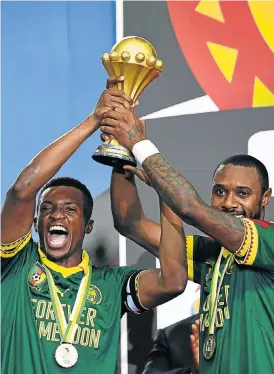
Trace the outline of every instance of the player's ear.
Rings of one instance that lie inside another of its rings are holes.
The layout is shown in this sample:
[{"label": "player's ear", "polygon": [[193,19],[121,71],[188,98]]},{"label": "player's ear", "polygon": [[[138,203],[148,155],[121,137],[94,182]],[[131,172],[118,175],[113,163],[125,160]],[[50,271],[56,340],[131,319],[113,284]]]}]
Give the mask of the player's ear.
[{"label": "player's ear", "polygon": [[270,187],[263,195],[262,202],[262,206],[263,208],[267,206],[269,204],[271,197],[272,193],[272,189]]},{"label": "player's ear", "polygon": [[36,216],[33,221],[33,224],[35,232],[38,232],[38,221]]},{"label": "player's ear", "polygon": [[89,220],[87,224],[86,225],[85,230],[85,234],[89,234],[92,230],[93,228],[94,222],[93,220]]}]

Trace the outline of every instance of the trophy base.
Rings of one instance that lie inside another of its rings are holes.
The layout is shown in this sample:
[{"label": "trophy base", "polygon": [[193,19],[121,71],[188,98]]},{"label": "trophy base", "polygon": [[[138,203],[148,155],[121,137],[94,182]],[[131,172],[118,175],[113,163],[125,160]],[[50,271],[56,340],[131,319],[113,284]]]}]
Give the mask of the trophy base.
[{"label": "trophy base", "polygon": [[132,153],[126,148],[120,145],[107,144],[105,143],[100,145],[99,145],[96,151],[92,156],[93,160],[105,165],[115,167],[123,168],[124,165],[136,166],[137,164],[136,160]]}]

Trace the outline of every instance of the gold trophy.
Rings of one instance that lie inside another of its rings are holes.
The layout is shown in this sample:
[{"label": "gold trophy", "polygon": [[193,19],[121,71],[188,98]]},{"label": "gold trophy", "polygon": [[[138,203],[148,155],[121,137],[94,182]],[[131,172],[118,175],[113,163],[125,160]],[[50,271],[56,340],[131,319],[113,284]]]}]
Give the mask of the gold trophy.
[{"label": "gold trophy", "polygon": [[[163,69],[163,62],[157,58],[157,54],[155,49],[151,43],[145,39],[137,36],[131,36],[124,38],[113,46],[110,52],[102,54],[102,61],[105,68],[110,76],[124,76],[124,81],[118,84],[118,89],[122,90],[130,96],[134,103],[147,85],[160,75]],[[92,157],[95,161],[106,165],[120,167],[127,164],[128,165],[136,166],[136,160],[132,153],[126,148],[120,145],[117,140],[113,138],[99,145]]]}]

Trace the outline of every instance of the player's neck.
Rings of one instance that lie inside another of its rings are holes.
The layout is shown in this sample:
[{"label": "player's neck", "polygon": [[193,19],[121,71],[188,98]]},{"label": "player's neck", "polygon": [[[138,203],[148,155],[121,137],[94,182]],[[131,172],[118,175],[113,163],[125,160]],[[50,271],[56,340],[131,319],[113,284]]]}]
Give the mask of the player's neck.
[{"label": "player's neck", "polygon": [[75,253],[71,256],[69,258],[59,259],[54,261],[55,264],[56,262],[56,265],[61,266],[66,268],[77,267],[82,261],[82,252],[79,252]]}]

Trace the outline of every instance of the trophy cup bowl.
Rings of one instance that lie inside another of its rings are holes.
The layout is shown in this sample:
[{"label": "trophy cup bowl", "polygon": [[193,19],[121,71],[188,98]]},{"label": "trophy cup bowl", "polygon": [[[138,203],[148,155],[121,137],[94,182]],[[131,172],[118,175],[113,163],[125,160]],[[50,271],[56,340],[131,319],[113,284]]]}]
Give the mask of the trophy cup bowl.
[{"label": "trophy cup bowl", "polygon": [[[147,85],[160,75],[163,70],[163,61],[158,59],[156,51],[152,44],[145,39],[137,36],[130,36],[124,38],[113,46],[110,52],[102,54],[102,61],[105,68],[110,76],[124,76],[124,81],[118,84],[118,89],[122,90],[129,95],[134,103]],[[120,145],[117,140],[113,138],[99,145],[92,157],[97,162],[110,166],[122,167],[126,165],[136,166],[136,160],[132,153],[126,148]]]}]

